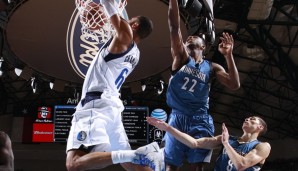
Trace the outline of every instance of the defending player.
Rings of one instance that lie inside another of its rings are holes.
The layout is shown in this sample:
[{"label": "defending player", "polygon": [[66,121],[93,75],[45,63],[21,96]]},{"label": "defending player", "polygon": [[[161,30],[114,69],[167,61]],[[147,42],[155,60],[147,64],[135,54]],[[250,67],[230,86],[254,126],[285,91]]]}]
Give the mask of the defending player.
[{"label": "defending player", "polygon": [[196,139],[192,137],[187,134],[180,131],[169,125],[163,121],[150,117],[147,118],[148,123],[162,130],[166,131],[176,138],[177,140],[186,145],[190,148],[202,148],[207,149],[222,148],[216,162],[214,170],[217,171],[253,171],[260,170],[265,162],[266,158],[270,155],[271,148],[270,144],[266,142],[262,142],[258,140],[258,136],[265,134],[267,130],[267,125],[265,121],[259,117],[255,116],[251,116],[253,117],[246,118],[242,126],[243,133],[241,137],[230,136],[228,130],[224,123],[222,126],[222,134],[215,137],[207,137]]},{"label": "defending player", "polygon": [[[122,102],[119,98],[119,91],[123,83],[129,74],[133,71],[139,60],[140,53],[137,44],[151,34],[153,27],[152,22],[147,18],[143,16],[138,16],[126,21],[118,13],[114,5],[114,0],[99,0],[103,6],[110,21],[116,32],[114,36],[103,46],[94,59],[89,68],[84,81],[81,100],[77,106],[76,111],[73,116],[72,124],[67,143],[67,155],[66,166],[69,171],[75,171],[106,167],[109,165],[118,163],[131,162],[135,156],[134,151],[130,150],[131,148],[121,120],[121,113],[124,108]],[[141,166],[134,165],[130,163],[121,164],[126,170],[144,170],[145,168]]]},{"label": "defending player", "polygon": [[[184,44],[180,28],[180,18],[177,0],[170,0],[169,3],[168,16],[171,44],[171,52],[173,60],[172,65],[172,74],[167,91],[167,104],[173,109],[170,115],[169,124],[177,129],[190,135],[195,138],[206,137],[211,137],[214,133],[214,128],[212,116],[208,114],[209,104],[209,93],[211,80],[216,77],[219,82],[226,87],[232,90],[237,90],[240,86],[239,76],[232,54],[234,42],[233,37],[225,32],[220,38],[221,42],[218,47],[219,52],[225,57],[228,67],[228,71],[218,64],[205,60],[203,54],[205,47],[205,43],[203,39],[196,35],[188,37]],[[191,164],[190,170],[193,171],[203,170],[203,164],[210,161],[212,151],[204,149],[191,149],[178,141],[171,134],[165,134],[165,163],[166,161],[168,171],[177,171],[185,159]]]}]

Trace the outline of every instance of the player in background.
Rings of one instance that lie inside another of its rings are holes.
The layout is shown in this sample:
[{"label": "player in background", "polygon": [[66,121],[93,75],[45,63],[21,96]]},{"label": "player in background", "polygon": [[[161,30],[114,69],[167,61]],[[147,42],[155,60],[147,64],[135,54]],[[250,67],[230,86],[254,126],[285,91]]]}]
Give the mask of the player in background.
[{"label": "player in background", "polygon": [[0,131],[0,171],[14,171],[14,156],[12,148],[12,144],[10,139],[8,135],[4,132]]},{"label": "player in background", "polygon": [[269,155],[271,150],[271,145],[267,142],[262,142],[258,140],[258,136],[265,134],[267,130],[267,125],[265,121],[261,118],[257,116],[253,116],[245,119],[242,126],[243,133],[241,137],[230,136],[228,130],[224,124],[222,124],[222,134],[214,137],[205,137],[196,139],[187,134],[182,132],[171,126],[163,121],[151,117],[147,117],[148,123],[162,130],[166,131],[182,143],[193,149],[198,148],[210,149],[221,148],[220,153],[216,161],[214,171],[253,171],[260,170],[264,164],[266,159]]},{"label": "player in background", "polygon": [[114,5],[114,0],[100,0],[100,4],[104,7],[106,14],[115,30],[115,35],[107,42],[103,46],[93,60],[88,69],[83,85],[82,92],[82,96],[80,101],[73,116],[72,124],[67,143],[67,151],[66,166],[68,171],[78,171],[97,168],[102,168],[114,164],[120,163],[127,170],[145,170],[150,168],[128,163],[133,161],[136,156],[135,151],[131,149],[121,118],[121,113],[124,107],[119,97],[119,91],[127,76],[133,71],[139,60],[140,53],[137,45],[144,39],[150,35],[153,29],[152,21],[143,16],[134,17],[127,21],[121,17]]}]

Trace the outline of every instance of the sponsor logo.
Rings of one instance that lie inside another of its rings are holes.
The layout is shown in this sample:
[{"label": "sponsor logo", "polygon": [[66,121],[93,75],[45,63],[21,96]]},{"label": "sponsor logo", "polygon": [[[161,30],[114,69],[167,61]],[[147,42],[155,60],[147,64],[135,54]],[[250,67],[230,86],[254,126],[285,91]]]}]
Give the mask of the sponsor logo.
[{"label": "sponsor logo", "polygon": [[38,119],[51,119],[51,108],[49,107],[38,107]]},{"label": "sponsor logo", "polygon": [[49,134],[50,135],[54,133],[52,132],[48,132],[38,131],[34,131],[33,134]]},{"label": "sponsor logo", "polygon": [[54,124],[50,123],[33,123],[32,141],[33,142],[53,142],[54,126]]}]

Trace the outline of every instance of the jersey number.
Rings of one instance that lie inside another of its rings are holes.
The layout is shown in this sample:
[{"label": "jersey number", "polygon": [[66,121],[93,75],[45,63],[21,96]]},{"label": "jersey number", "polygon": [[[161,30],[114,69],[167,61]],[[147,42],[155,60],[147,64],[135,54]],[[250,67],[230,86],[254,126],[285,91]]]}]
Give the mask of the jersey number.
[{"label": "jersey number", "polygon": [[191,79],[188,77],[184,77],[185,82],[184,83],[182,87],[183,90],[187,90],[191,92],[194,92],[195,91],[194,88],[196,86],[197,82],[197,80],[193,79],[189,80]]},{"label": "jersey number", "polygon": [[115,84],[117,87],[117,89],[119,89],[125,80],[126,76],[127,76],[128,70],[127,68],[124,68],[121,72],[119,76],[117,78],[115,82]]},{"label": "jersey number", "polygon": [[228,165],[226,169],[228,171],[232,171],[233,169],[233,164],[231,160],[229,160],[228,163]]}]

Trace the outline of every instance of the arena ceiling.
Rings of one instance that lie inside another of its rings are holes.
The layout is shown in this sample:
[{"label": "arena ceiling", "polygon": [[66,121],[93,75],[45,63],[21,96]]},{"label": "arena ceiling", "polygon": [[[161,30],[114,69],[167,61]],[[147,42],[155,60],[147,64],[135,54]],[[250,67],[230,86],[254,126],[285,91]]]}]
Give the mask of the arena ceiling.
[{"label": "arena ceiling", "polygon": [[[241,88],[236,91],[230,91],[221,86],[218,82],[213,81],[210,96],[210,111],[218,128],[223,121],[236,132],[240,130],[244,118],[251,114],[258,115],[264,117],[268,124],[269,130],[265,138],[271,140],[287,138],[298,139],[298,81],[297,77],[298,71],[298,33],[297,0],[252,0],[246,1],[224,0],[215,0],[213,9],[214,19],[209,16],[193,16],[188,9],[182,9],[181,17],[185,24],[184,35],[202,32],[206,33],[209,43],[206,58],[225,66],[224,58],[217,52],[218,38],[223,31],[227,31],[233,34],[235,40],[234,53],[234,58],[240,74]],[[13,0],[8,3],[1,1],[0,25],[2,30],[1,39],[1,49],[3,60],[1,67],[2,75],[0,79],[0,113],[12,115],[17,107],[27,107],[38,105],[65,104],[68,98],[76,99],[83,79],[76,75],[68,61],[65,34],[75,7],[73,2],[54,0]],[[122,90],[123,96],[127,103],[148,106],[152,108],[162,108],[170,112],[165,102],[165,94],[169,73],[167,69],[171,63],[169,44],[169,36],[167,24],[167,0],[154,1],[136,0],[129,0],[126,10],[130,16],[141,15],[149,16],[154,21],[155,29],[152,37],[147,41],[141,44],[142,58],[140,65],[124,86]],[[33,75],[39,86],[37,94],[32,92],[31,80]],[[15,75],[15,68],[21,68],[23,72],[22,78]],[[159,95],[156,90],[161,90],[160,80],[164,82],[164,91]],[[50,81],[56,84],[55,90],[51,90],[49,86]],[[206,18],[213,20],[214,26],[206,24]],[[147,84],[145,92],[140,89],[143,84]],[[213,41],[212,37],[212,30],[216,36]],[[206,1],[202,0],[202,4],[206,6]]]}]

